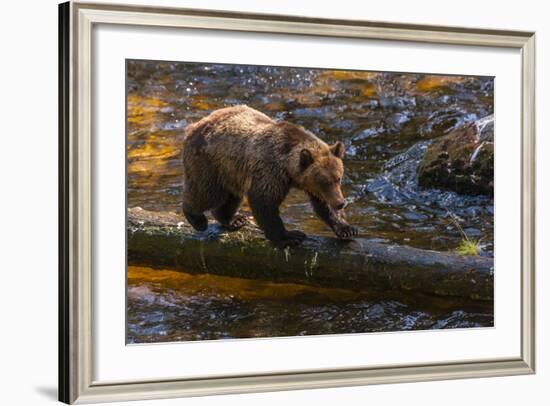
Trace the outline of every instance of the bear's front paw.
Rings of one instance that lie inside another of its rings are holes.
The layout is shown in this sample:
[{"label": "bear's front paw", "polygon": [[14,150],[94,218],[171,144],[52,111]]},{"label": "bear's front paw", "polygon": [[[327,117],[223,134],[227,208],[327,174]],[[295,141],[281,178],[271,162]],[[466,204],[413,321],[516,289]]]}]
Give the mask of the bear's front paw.
[{"label": "bear's front paw", "polygon": [[237,213],[232,219],[229,224],[225,225],[223,227],[229,231],[236,231],[248,224],[248,220],[247,216],[243,214]]},{"label": "bear's front paw", "polygon": [[359,230],[355,227],[348,224],[339,224],[334,227],[334,231],[337,237],[341,239],[351,239],[357,236],[358,236]]}]

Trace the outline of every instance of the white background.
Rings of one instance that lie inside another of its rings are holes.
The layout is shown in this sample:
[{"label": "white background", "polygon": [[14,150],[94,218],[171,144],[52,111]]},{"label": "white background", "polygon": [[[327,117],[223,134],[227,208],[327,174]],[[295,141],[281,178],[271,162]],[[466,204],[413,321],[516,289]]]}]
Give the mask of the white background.
[{"label": "white background", "polygon": [[[27,1],[3,6],[0,28],[2,47],[1,79],[2,83],[2,153],[0,167],[3,189],[1,208],[3,234],[2,257],[3,287],[1,297],[0,371],[2,380],[1,402],[8,405],[40,405],[54,402],[56,397],[57,363],[57,32],[57,2],[47,0]],[[548,45],[550,30],[547,11],[543,9],[544,2],[533,0],[518,2],[465,0],[444,5],[439,1],[403,1],[389,0],[378,3],[367,3],[342,0],[335,2],[270,0],[261,2],[253,1],[197,1],[156,1],[161,4],[220,9],[230,7],[234,10],[329,17],[530,30],[537,30],[537,59],[538,207],[537,338],[538,374],[533,376],[363,387],[187,399],[185,403],[191,405],[243,405],[293,403],[397,404],[454,405],[489,403],[503,405],[527,404],[542,405],[549,401],[550,353],[545,346],[548,335],[548,322],[545,309],[550,306],[550,301],[544,296],[548,279],[544,271],[549,257],[544,253],[548,240],[548,217],[541,211],[549,197],[548,159],[544,159],[549,147],[544,135],[550,131],[550,121],[542,119],[544,111],[548,111],[549,87],[543,72],[548,71]],[[182,400],[153,401],[148,404],[171,405],[182,404]]]}]

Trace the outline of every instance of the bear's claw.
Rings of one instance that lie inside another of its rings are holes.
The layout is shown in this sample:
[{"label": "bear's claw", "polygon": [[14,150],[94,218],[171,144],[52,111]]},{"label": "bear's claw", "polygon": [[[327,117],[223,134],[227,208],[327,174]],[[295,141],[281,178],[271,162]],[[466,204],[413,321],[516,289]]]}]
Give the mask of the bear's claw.
[{"label": "bear's claw", "polygon": [[225,229],[229,231],[236,231],[243,227],[249,223],[247,216],[243,214],[238,213],[233,217],[229,224],[225,225],[224,226]]},{"label": "bear's claw", "polygon": [[351,239],[354,237],[358,236],[359,231],[356,227],[346,224],[344,225],[340,225],[334,229],[334,231],[337,237],[341,239]]}]

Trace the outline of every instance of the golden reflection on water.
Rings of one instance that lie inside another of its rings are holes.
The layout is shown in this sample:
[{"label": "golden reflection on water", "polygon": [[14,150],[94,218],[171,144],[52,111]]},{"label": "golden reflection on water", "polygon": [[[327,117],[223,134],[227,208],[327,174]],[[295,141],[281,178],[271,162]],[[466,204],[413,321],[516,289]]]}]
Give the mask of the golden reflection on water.
[{"label": "golden reflection on water", "polygon": [[299,296],[306,295],[322,296],[331,301],[347,301],[358,300],[366,295],[361,293],[343,289],[316,287],[290,283],[277,283],[259,280],[228,277],[209,274],[193,274],[165,269],[155,269],[137,266],[128,266],[128,286],[131,287],[151,284],[160,290],[171,290],[183,295],[230,296],[242,300],[274,299],[279,300],[290,300]]},{"label": "golden reflection on water", "polygon": [[456,76],[430,75],[427,75],[416,83],[416,87],[419,91],[423,92],[427,92],[439,89],[445,87],[449,86],[451,84],[456,84],[464,82],[464,77]]}]

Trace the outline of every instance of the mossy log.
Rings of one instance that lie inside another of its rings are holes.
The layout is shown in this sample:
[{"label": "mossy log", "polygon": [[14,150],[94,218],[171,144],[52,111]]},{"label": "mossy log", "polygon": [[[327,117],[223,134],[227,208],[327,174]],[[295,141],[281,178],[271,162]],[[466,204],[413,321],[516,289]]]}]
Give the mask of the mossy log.
[{"label": "mossy log", "polygon": [[493,258],[477,256],[460,256],[450,252],[440,252],[374,241],[364,238],[347,241],[342,241],[330,237],[310,236],[300,246],[283,249],[274,248],[255,225],[251,224],[235,232],[224,232],[218,225],[211,225],[205,232],[197,232],[175,213],[147,211],[138,207],[128,209],[128,264],[180,269],[190,273],[204,273],[281,282],[292,282],[320,286],[345,288],[359,290],[411,290],[424,293],[484,300],[493,300]]}]

